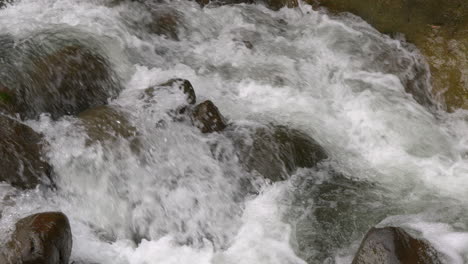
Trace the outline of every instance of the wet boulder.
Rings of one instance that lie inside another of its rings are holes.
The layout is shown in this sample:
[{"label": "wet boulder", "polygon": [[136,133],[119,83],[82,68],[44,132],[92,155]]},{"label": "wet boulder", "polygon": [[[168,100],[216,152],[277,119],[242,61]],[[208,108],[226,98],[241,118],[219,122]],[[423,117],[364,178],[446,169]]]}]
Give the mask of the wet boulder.
[{"label": "wet boulder", "polygon": [[255,128],[239,128],[240,134],[229,132],[231,138],[233,138],[235,146],[238,150],[238,155],[241,163],[245,166],[248,171],[255,171],[264,177],[274,181],[280,181],[288,178],[291,173],[295,172],[297,168],[310,168],[315,166],[321,161],[328,157],[324,149],[313,139],[301,131],[283,126],[278,126],[271,125]]},{"label": "wet boulder", "polygon": [[[96,143],[115,143],[116,140],[123,139],[128,140],[130,149],[136,154],[140,153],[142,147],[140,135],[136,128],[130,121],[131,116],[118,106],[105,105],[89,109],[79,114],[78,117],[80,121],[80,124],[84,129],[87,135],[87,139],[86,144],[90,145]],[[113,144],[107,144],[107,146],[111,146]]]},{"label": "wet boulder", "polygon": [[377,263],[386,264],[441,264],[440,255],[428,242],[413,237],[401,228],[395,227],[387,227],[383,228],[373,228],[366,234],[352,263],[355,264],[373,264]]},{"label": "wet boulder", "polygon": [[12,81],[19,83],[14,95],[15,105],[15,112],[19,113],[22,118],[36,118],[42,113],[48,113],[55,119],[65,115],[74,115],[89,108],[106,104],[110,98],[117,96],[120,88],[117,78],[105,57],[82,45],[76,44],[57,49],[52,52],[47,52],[39,47],[30,47],[34,51],[28,61],[25,73],[21,75],[20,79]]},{"label": "wet boulder", "polygon": [[202,133],[208,133],[217,132],[221,131],[225,129],[227,125],[225,119],[219,111],[212,101],[208,100],[196,105],[191,115],[191,118],[194,125],[199,128]]},{"label": "wet boulder", "polygon": [[114,140],[119,137],[124,138],[131,138],[137,136],[137,130],[129,121],[129,117],[123,110],[116,106],[105,105],[89,109],[79,114],[78,116],[87,133],[88,136],[92,142],[97,141],[101,141]]},{"label": "wet boulder", "polygon": [[16,229],[13,234],[11,240],[7,243],[6,248],[0,257],[1,263],[10,264],[22,263],[27,264],[68,264],[72,248],[72,234],[68,218],[62,212],[45,212],[32,215],[22,219],[16,223]]},{"label": "wet boulder", "polygon": [[50,178],[52,171],[51,167],[47,162],[43,160],[43,149],[44,145],[42,136],[29,127],[15,120],[0,114],[0,181],[5,181],[13,186],[21,188],[33,188],[40,183],[51,184]]}]

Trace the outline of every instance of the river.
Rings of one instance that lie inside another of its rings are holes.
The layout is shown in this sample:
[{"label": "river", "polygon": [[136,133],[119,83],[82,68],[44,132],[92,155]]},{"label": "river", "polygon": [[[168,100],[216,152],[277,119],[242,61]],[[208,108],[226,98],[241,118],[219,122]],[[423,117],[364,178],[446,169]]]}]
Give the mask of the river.
[{"label": "river", "polygon": [[[301,3],[299,8],[273,11],[261,5],[233,5],[200,7],[197,3],[189,1],[154,2],[148,6],[155,12],[173,12],[178,20],[177,40],[150,33],[142,26],[151,18],[150,12],[139,3],[90,0],[21,0],[0,11],[0,32],[18,42],[43,39],[78,40],[88,43],[109,59],[125,89],[108,104],[120,107],[132,117],[130,121],[141,136],[141,150],[134,152],[131,141],[121,138],[109,144],[87,142],[87,136],[76,117],[70,116],[56,120],[44,114],[39,120],[27,120],[26,124],[44,135],[48,143],[47,156],[55,171],[56,189],[43,188],[21,191],[6,184],[0,185],[0,242],[5,242],[18,219],[35,212],[60,210],[69,217],[73,234],[72,260],[77,264],[210,263],[219,264],[250,263],[254,264],[350,263],[364,234],[373,226],[401,226],[424,237],[445,255],[447,263],[468,263],[468,112],[462,109],[449,114],[437,106],[423,106],[404,90],[407,82],[430,91],[428,66],[417,50],[398,36],[394,38],[381,34],[359,18],[349,15],[333,16]],[[273,183],[245,170],[239,163],[231,137],[249,138],[247,127],[265,126],[271,122],[301,130],[319,143],[330,157],[314,168],[297,170],[286,180]],[[142,90],[175,77],[191,80],[200,102],[205,99],[212,100],[231,124],[228,133],[201,134],[198,129],[183,122],[172,122],[166,112],[180,100],[170,94],[161,93],[154,104],[148,105],[139,96]],[[155,126],[161,119],[168,121],[164,129]]]}]

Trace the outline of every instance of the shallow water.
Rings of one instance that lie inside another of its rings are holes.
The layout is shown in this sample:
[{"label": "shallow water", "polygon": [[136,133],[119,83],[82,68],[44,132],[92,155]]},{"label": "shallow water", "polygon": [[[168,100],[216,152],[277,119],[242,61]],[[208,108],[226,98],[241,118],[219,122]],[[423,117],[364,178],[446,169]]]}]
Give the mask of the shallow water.
[{"label": "shallow water", "polygon": [[[143,26],[152,16],[145,7],[132,1],[116,5],[108,1],[86,0],[22,0],[0,11],[0,31],[18,45],[30,41],[80,41],[108,57],[125,88],[120,95],[109,103],[124,110],[138,131],[142,147],[135,152],[130,141],[123,138],[114,141],[89,144],[86,133],[75,116],[54,120],[46,115],[26,123],[45,135],[50,146],[46,154],[55,170],[57,191],[40,188],[29,191],[18,191],[6,184],[0,185],[0,243],[7,240],[16,220],[32,213],[49,210],[61,210],[70,218],[73,235],[72,260],[76,263],[322,263],[350,263],[363,235],[372,226],[398,225],[429,240],[444,255],[447,263],[463,263],[468,261],[468,216],[466,212],[468,197],[468,112],[462,110],[450,114],[440,111],[428,99],[418,100],[428,105],[423,106],[404,90],[409,84],[424,96],[429,89],[427,65],[412,46],[379,33],[357,17],[350,16],[332,17],[304,5],[296,9],[285,9],[275,12],[259,5],[209,6],[202,10],[195,2],[179,1],[149,5],[156,12],[176,11],[179,24],[177,41],[149,33]],[[203,134],[186,122],[172,122],[167,112],[184,99],[163,90],[149,106],[140,96],[144,89],[175,77],[191,80],[199,102],[210,98],[231,123],[231,134],[247,138],[242,126],[258,126],[270,123],[281,124],[304,131],[325,148],[330,158],[313,169],[300,169],[286,181],[273,183],[247,172],[240,166],[233,142],[227,133]],[[155,125],[163,119],[168,125],[162,128]]]}]

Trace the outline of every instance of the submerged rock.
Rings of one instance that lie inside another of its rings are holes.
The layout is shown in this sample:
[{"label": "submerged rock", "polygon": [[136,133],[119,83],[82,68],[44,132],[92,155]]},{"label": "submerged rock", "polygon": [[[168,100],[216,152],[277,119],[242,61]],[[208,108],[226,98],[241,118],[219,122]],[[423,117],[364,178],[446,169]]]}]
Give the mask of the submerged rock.
[{"label": "submerged rock", "polygon": [[355,264],[373,264],[377,263],[382,264],[441,264],[439,253],[427,242],[423,240],[414,238],[401,228],[395,227],[387,227],[383,228],[373,228],[366,234],[356,255],[352,263]]},{"label": "submerged rock", "polygon": [[116,106],[105,105],[107,106],[100,106],[86,110],[78,115],[91,141],[100,141],[113,140],[119,137],[128,138],[134,137],[138,134],[136,128],[130,123],[126,114]]},{"label": "submerged rock", "polygon": [[154,34],[161,35],[173,40],[179,41],[178,32],[179,22],[177,17],[175,14],[167,13],[160,13],[152,12],[152,21],[148,24],[148,28],[149,32]]},{"label": "submerged rock", "polygon": [[181,90],[186,96],[186,99],[187,103],[192,105],[196,103],[196,95],[194,89],[192,85],[189,80],[184,79],[176,78],[168,81],[162,84],[158,85],[158,86],[179,88],[177,89]]},{"label": "submerged rock", "polygon": [[43,145],[43,140],[41,135],[37,133],[29,127],[15,120],[0,114],[0,181],[5,181],[13,186],[21,188],[32,188],[41,183],[50,183],[52,169],[50,165],[42,159]]},{"label": "submerged rock", "polygon": [[[416,45],[428,61],[431,72],[433,90],[432,93],[437,97],[444,97],[446,103],[449,110],[460,108],[468,109],[468,87],[467,56],[468,36],[467,32],[468,22],[468,1],[461,0],[446,1],[442,3],[438,0],[417,1],[397,0],[382,1],[364,0],[308,0],[307,2],[315,6],[320,5],[328,8],[333,12],[350,12],[361,17],[382,33],[403,33],[407,41]],[[406,89],[417,98],[421,95],[421,91],[413,90],[410,82]]]},{"label": "submerged rock", "polygon": [[54,118],[58,118],[64,115],[73,115],[92,107],[106,104],[109,98],[116,96],[121,89],[114,74],[107,60],[102,56],[79,44],[64,47],[52,52],[47,55],[41,54],[42,50],[40,48],[32,47],[39,50],[32,53],[26,72],[23,76],[18,76],[20,80],[12,80],[19,83],[17,89],[14,89],[14,110],[19,113],[22,118],[36,118],[42,113],[48,113]]},{"label": "submerged rock", "polygon": [[13,2],[13,0],[0,0],[0,8],[1,8],[5,7],[5,5]]},{"label": "submerged rock", "polygon": [[192,121],[196,127],[200,129],[202,133],[208,133],[217,132],[221,131],[225,129],[227,125],[224,118],[219,111],[212,101],[208,100],[199,104],[193,109],[192,116]]},{"label": "submerged rock", "polygon": [[249,138],[244,135],[238,136],[231,135],[234,139],[234,143],[239,150],[238,155],[241,163],[245,166],[248,171],[256,171],[264,177],[274,181],[278,181],[286,179],[298,168],[310,168],[316,166],[318,162],[322,161],[328,157],[324,149],[313,139],[306,134],[298,130],[285,127],[286,126],[264,126],[266,127],[257,128],[253,131],[246,133],[252,133]]},{"label": "submerged rock", "polygon": [[16,223],[16,229],[12,236],[12,240],[7,243],[2,256],[0,253],[0,263],[11,264],[21,263],[26,264],[68,264],[72,248],[72,234],[68,218],[62,212],[46,212],[32,215],[22,219]]}]

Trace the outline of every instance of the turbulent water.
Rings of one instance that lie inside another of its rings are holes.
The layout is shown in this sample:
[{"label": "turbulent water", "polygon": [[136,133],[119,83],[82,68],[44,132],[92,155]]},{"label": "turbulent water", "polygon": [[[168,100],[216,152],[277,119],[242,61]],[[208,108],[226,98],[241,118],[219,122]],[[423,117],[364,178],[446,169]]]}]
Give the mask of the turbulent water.
[{"label": "turbulent water", "polygon": [[[37,212],[52,210],[62,210],[70,219],[73,235],[72,260],[76,263],[124,264],[151,263],[350,263],[364,234],[372,226],[400,226],[430,241],[445,257],[446,263],[466,263],[468,259],[468,113],[462,110],[450,114],[418,103],[404,88],[409,85],[421,93],[430,89],[427,66],[418,51],[403,41],[379,33],[359,18],[348,15],[333,17],[305,5],[276,12],[259,5],[208,6],[202,9],[195,2],[179,1],[149,5],[153,12],[175,12],[180,25],[177,30],[178,41],[150,33],[142,25],[152,18],[147,8],[138,3],[89,0],[20,0],[0,11],[0,32],[18,43],[54,38],[84,41],[109,58],[125,89],[109,104],[119,106],[131,116],[131,122],[139,132],[142,148],[136,152],[129,141],[122,138],[110,143],[89,143],[77,117],[65,117],[55,120],[46,115],[26,123],[46,136],[48,144],[47,157],[55,169],[56,191],[41,187],[28,191],[19,191],[6,184],[0,185],[0,243],[7,240],[19,218]],[[231,136],[249,138],[247,128],[270,124],[284,125],[304,131],[326,149],[330,157],[313,169],[300,169],[286,181],[271,183],[257,175],[249,173],[240,165]],[[175,77],[191,80],[200,102],[204,99],[212,100],[231,124],[228,133],[203,134],[195,127],[183,122],[172,122],[166,113],[180,100],[162,92],[154,104],[148,105],[139,97],[141,90]],[[161,120],[167,120],[166,128],[155,126]]]}]

